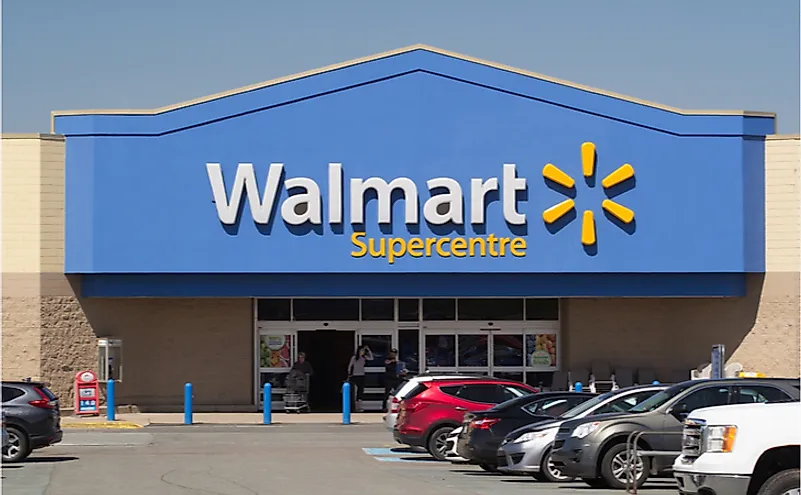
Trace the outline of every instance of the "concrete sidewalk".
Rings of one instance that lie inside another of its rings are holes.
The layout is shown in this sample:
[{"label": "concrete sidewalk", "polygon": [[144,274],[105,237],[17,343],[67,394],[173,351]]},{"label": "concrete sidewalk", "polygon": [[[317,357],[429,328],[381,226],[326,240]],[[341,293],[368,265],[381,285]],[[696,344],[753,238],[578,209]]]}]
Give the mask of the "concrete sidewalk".
[{"label": "concrete sidewalk", "polygon": [[[124,413],[116,415],[116,421],[108,422],[105,415],[90,417],[64,416],[61,420],[62,428],[109,428],[113,429],[138,428],[151,425],[183,425],[184,419],[183,413]],[[193,424],[242,425],[257,425],[263,423],[263,415],[259,413],[193,413]],[[288,424],[342,424],[342,413],[317,413],[297,414],[273,413],[271,424],[275,425]],[[383,420],[384,413],[353,413],[351,417],[351,424],[380,424]]]}]

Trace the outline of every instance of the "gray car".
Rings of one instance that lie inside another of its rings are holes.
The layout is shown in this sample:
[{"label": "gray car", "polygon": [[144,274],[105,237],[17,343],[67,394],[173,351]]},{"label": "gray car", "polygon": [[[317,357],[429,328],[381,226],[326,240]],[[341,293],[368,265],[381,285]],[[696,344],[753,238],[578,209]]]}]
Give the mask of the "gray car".
[{"label": "gray car", "polygon": [[644,386],[634,386],[616,390],[597,396],[571,409],[555,420],[540,422],[512,431],[503,441],[498,451],[498,470],[509,474],[529,474],[541,481],[554,482],[563,482],[573,479],[564,475],[550,461],[551,446],[562,423],[566,421],[609,412],[625,412],[660,391],[666,389],[668,385],[646,385]]}]

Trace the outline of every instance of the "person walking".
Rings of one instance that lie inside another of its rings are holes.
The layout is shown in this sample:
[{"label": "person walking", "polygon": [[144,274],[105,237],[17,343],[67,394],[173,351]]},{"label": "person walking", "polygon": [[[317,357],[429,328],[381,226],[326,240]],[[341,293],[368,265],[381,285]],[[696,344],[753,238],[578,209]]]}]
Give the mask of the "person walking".
[{"label": "person walking", "polygon": [[355,403],[354,412],[362,412],[362,403],[365,385],[365,370],[367,362],[373,360],[374,357],[369,347],[366,345],[357,349],[356,353],[351,358],[348,367],[348,380],[356,389],[355,394]]},{"label": "person walking", "polygon": [[384,378],[385,384],[385,389],[384,400],[382,404],[382,412],[387,412],[387,402],[391,393],[400,382],[400,364],[398,360],[398,350],[394,348],[391,349],[387,358],[385,361],[385,374]]},{"label": "person walking", "polygon": [[297,360],[292,366],[291,370],[299,370],[310,377],[313,373],[313,368],[310,362],[306,360],[306,356],[305,352],[299,352]]}]

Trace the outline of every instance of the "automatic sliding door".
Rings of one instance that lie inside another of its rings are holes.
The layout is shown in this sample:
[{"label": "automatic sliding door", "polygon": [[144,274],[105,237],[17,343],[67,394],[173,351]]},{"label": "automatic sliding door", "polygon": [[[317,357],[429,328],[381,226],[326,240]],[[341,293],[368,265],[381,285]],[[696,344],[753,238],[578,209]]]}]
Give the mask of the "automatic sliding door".
[{"label": "automatic sliding door", "polygon": [[369,346],[374,358],[366,363],[365,374],[365,388],[363,400],[363,407],[367,410],[380,410],[383,406],[385,390],[385,363],[390,351],[395,345],[395,323],[363,322],[358,335],[360,346]]},{"label": "automatic sliding door", "polygon": [[493,376],[523,382],[525,381],[524,370],[525,363],[524,340],[522,330],[513,330],[493,329],[491,332],[492,347],[491,356]]},{"label": "automatic sliding door", "polygon": [[481,376],[490,374],[490,336],[488,332],[469,330],[459,330],[457,337],[457,368],[460,373]]}]

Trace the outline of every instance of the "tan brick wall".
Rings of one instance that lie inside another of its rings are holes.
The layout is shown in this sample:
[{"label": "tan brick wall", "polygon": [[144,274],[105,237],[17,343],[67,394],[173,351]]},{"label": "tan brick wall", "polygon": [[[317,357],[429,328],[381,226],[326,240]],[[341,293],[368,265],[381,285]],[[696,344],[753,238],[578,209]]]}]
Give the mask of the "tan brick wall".
[{"label": "tan brick wall", "polygon": [[73,297],[50,297],[43,305],[42,358],[42,374],[48,378],[59,395],[72,401],[72,380],[76,372],[82,369],[96,369],[96,339],[101,336],[123,339],[123,378],[117,389],[117,403],[173,409],[179,408],[183,402],[183,386],[187,381],[193,383],[196,410],[208,410],[212,407],[253,405],[254,371],[252,302],[248,299],[159,299],[141,298],[119,299],[77,299]]},{"label": "tan brick wall", "polygon": [[766,141],[766,271],[771,272],[799,272],[801,257],[801,187],[799,187],[799,165],[801,161],[801,141],[798,136],[775,136]]},{"label": "tan brick wall", "polygon": [[40,256],[41,272],[63,274],[64,270],[64,195],[65,187],[64,170],[65,150],[64,141],[44,140],[41,143],[41,167],[40,174],[41,180],[40,215]]},{"label": "tan brick wall", "polygon": [[2,138],[2,184],[3,188],[2,201],[2,267],[4,273],[36,273],[40,272],[39,246],[41,238],[40,231],[41,155],[41,141],[36,135]]},{"label": "tan brick wall", "polygon": [[[40,248],[42,239],[41,226],[42,140],[40,135],[4,135],[0,144],[2,148],[2,256],[2,375],[3,379],[40,378],[40,359],[41,353],[40,330],[41,326],[39,274],[41,270]],[[63,146],[63,141],[53,141],[57,145]]]},{"label": "tan brick wall", "polygon": [[747,370],[764,372],[772,376],[799,377],[799,278],[797,273],[776,273],[766,275],[749,275],[747,297],[737,298],[586,298],[565,300],[563,312],[563,331],[565,338],[565,361],[570,368],[589,367],[594,360],[605,361],[614,366],[656,369],[664,381],[670,379],[679,372],[689,376],[689,370],[709,361],[712,345],[725,344],[729,362],[740,362]]}]

